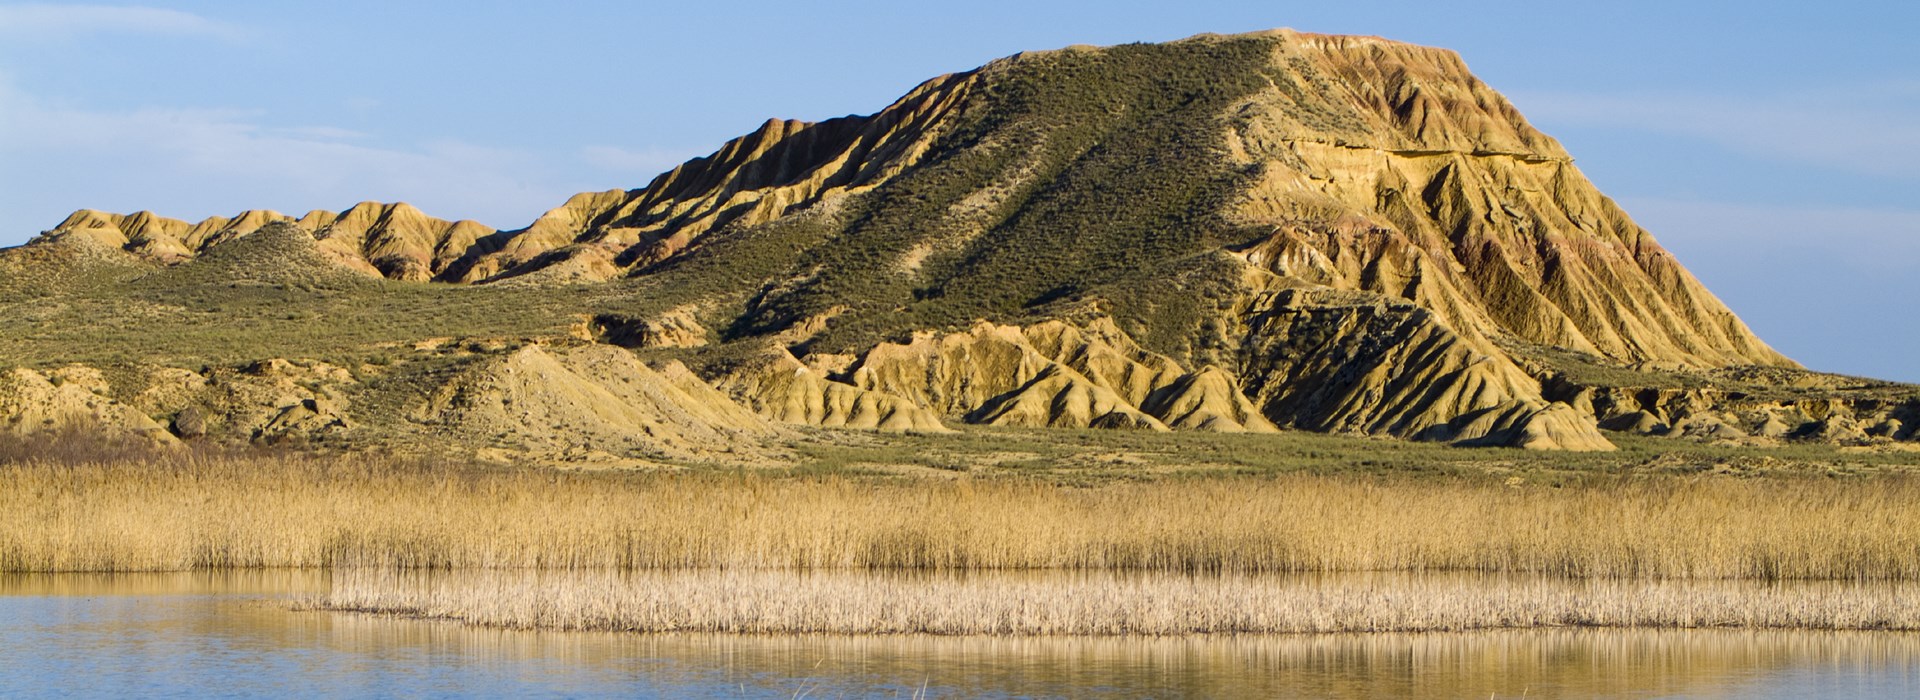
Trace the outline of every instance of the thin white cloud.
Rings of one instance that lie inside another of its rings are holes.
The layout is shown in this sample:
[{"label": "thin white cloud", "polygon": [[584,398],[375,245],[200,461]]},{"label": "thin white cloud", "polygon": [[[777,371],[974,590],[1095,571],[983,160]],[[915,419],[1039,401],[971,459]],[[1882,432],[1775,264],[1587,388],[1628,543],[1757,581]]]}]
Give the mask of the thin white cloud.
[{"label": "thin white cloud", "polygon": [[366,96],[354,96],[345,98],[340,102],[354,113],[362,116],[371,115],[381,108],[382,104],[380,100]]},{"label": "thin white cloud", "polygon": [[595,145],[581,148],[578,156],[585,162],[607,170],[653,174],[662,173],[696,156],[686,152],[657,149],[633,150],[608,145]]},{"label": "thin white cloud", "polygon": [[130,6],[45,4],[0,5],[0,36],[10,40],[60,40],[95,34],[149,34],[210,37],[237,41],[248,36],[248,31],[241,26],[178,10]]},{"label": "thin white cloud", "polygon": [[285,127],[262,131],[269,133],[300,139],[326,141],[345,141],[369,138],[368,134],[356,130],[327,126],[301,126],[299,127]]},{"label": "thin white cloud", "polygon": [[398,148],[369,145],[370,135],[326,126],[275,127],[264,124],[267,115],[258,111],[148,108],[123,111],[97,111],[42,100],[0,83],[0,188],[12,202],[0,208],[0,236],[17,239],[54,223],[63,212],[82,207],[164,209],[162,213],[195,218],[247,208],[278,208],[297,214],[309,208],[337,209],[361,200],[410,201],[432,214],[453,218],[475,218],[500,228],[521,225],[579,189],[558,181],[537,154],[444,140]]},{"label": "thin white cloud", "polygon": [[1622,128],[1701,139],[1750,156],[1812,164],[1875,176],[1920,177],[1920,98],[1920,90],[1912,82],[1811,91],[1763,98],[1669,93],[1630,94],[1518,93],[1514,99],[1533,120],[1542,123]]},{"label": "thin white cloud", "polygon": [[1920,328],[1904,310],[1910,299],[1920,298],[1920,277],[1912,273],[1913,260],[1920,259],[1920,209],[1798,206],[1628,197],[1620,203],[1772,346],[1813,369],[1920,383],[1911,350],[1920,340]]},{"label": "thin white cloud", "polygon": [[454,140],[407,143],[384,142],[380,135],[323,124],[283,124],[269,111],[244,109],[146,108],[105,110],[36,95],[17,88],[0,68],[0,246],[17,244],[82,207],[127,212],[150,209],[167,216],[192,219],[266,207],[297,215],[313,208],[338,209],[363,200],[406,201],[437,217],[475,219],[494,227],[518,228],[578,192],[638,186],[689,157],[685,150],[633,150],[607,146],[540,151],[496,147]]},{"label": "thin white cloud", "polygon": [[1743,257],[1788,257],[1801,253],[1816,254],[1874,274],[1910,275],[1913,261],[1920,258],[1920,209],[1772,205],[1654,198],[1625,198],[1620,203],[1633,217],[1667,247],[1703,253],[1710,252]]}]

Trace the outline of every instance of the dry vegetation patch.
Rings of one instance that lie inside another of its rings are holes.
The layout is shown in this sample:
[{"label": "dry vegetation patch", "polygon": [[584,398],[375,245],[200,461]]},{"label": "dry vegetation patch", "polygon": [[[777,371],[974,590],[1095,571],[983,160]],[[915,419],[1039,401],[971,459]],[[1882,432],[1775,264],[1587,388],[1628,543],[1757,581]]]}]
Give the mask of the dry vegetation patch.
[{"label": "dry vegetation patch", "polygon": [[403,572],[354,569],[336,572],[329,594],[303,604],[310,608],[441,619],[500,628],[664,632],[1003,635],[1152,635],[1450,631],[1536,627],[1781,628],[1848,630],[1920,630],[1920,586],[1911,583],[1859,586],[1827,583],[1677,582],[1569,579],[1473,575],[1347,576],[1199,575],[1157,573],[945,574],[707,570],[652,572],[574,571]]},{"label": "dry vegetation patch", "polygon": [[1920,481],[1899,471],[1845,478],[1626,473],[1554,484],[1485,476],[1301,472],[1059,483],[1007,471],[970,471],[955,479],[897,478],[829,470],[602,473],[485,469],[356,455],[119,450],[73,442],[0,449],[0,571],[157,571],[254,567],[539,568],[586,569],[1025,569],[1214,572],[1442,571],[1526,573],[1602,578],[1920,580]]}]

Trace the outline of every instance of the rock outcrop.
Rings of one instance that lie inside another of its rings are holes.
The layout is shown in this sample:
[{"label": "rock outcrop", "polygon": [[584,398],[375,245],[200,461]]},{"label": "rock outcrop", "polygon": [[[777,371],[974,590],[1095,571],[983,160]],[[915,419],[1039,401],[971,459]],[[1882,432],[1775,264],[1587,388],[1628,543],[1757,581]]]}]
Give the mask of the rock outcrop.
[{"label": "rock outcrop", "polygon": [[772,349],[760,357],[733,369],[719,379],[717,388],[769,419],[785,423],[838,428],[871,429],[890,432],[952,432],[941,421],[938,414],[905,398],[832,380],[800,362],[784,349]]},{"label": "rock outcrop", "polygon": [[1138,404],[1155,390],[1185,374],[1169,359],[1141,351],[1109,323],[1097,324],[1091,333],[1056,320],[1028,328],[981,323],[966,332],[940,335],[921,333],[905,344],[882,343],[861,356],[846,375],[848,383],[864,389],[903,397],[947,415],[980,424],[1028,427],[1119,428],[1168,430],[1163,421],[1142,411]]},{"label": "rock outcrop", "polygon": [[[1617,384],[1579,387],[1601,427],[1617,432],[1744,445],[1771,445],[1790,440],[1849,445],[1865,445],[1915,439],[1912,427],[1920,418],[1920,394],[1903,385],[1841,376],[1778,369],[1764,371],[1769,377],[1756,378],[1751,371],[1716,372],[1717,387],[1702,379],[1693,387],[1651,382],[1637,386]],[[1578,385],[1570,382],[1559,387],[1561,394]],[[1670,375],[1650,379],[1672,379]]]},{"label": "rock outcrop", "polygon": [[1142,411],[1160,418],[1170,428],[1219,432],[1277,432],[1278,428],[1242,393],[1236,378],[1216,367],[1208,366],[1195,373],[1180,376],[1169,383],[1153,390],[1141,405]]},{"label": "rock outcrop", "polygon": [[149,417],[111,397],[110,387],[97,369],[81,366],[67,366],[45,374],[30,369],[13,369],[0,374],[0,428],[17,435],[80,430],[99,431],[111,435],[132,437],[163,444],[178,442],[167,429]]},{"label": "rock outcrop", "polygon": [[[1367,294],[1292,289],[1262,295],[1254,304],[1243,351],[1248,397],[1268,415],[1284,417],[1283,425],[1307,430],[1388,435],[1543,448],[1562,442],[1565,449],[1613,449],[1588,420],[1578,428],[1564,418],[1572,408],[1543,400],[1539,384],[1502,355],[1482,353],[1420,307]],[[1528,426],[1542,419],[1553,419],[1553,428]]]},{"label": "rock outcrop", "polygon": [[859,426],[913,429],[906,419],[881,427],[876,418],[912,407],[971,423],[1003,426],[1273,432],[1281,425],[1310,430],[1372,434],[1548,449],[1613,450],[1588,418],[1565,404],[1543,400],[1537,383],[1509,363],[1471,352],[1412,306],[1389,310],[1405,328],[1390,331],[1368,326],[1368,312],[1317,301],[1311,307],[1285,292],[1249,324],[1249,359],[1239,368],[1250,383],[1216,365],[1189,372],[1171,358],[1144,350],[1106,318],[1081,327],[1055,320],[1024,328],[982,323],[965,332],[939,335],[924,333],[903,344],[884,343],[857,357],[839,376],[825,376],[779,350],[722,378],[721,386],[776,420],[819,425],[850,425],[850,410],[834,407],[867,400]]},{"label": "rock outcrop", "polygon": [[582,339],[630,348],[699,348],[709,344],[709,332],[698,320],[694,309],[690,307],[678,307],[650,317],[628,318],[612,314],[597,315],[584,321],[575,336]]},{"label": "rock outcrop", "polygon": [[563,349],[529,345],[505,355],[481,360],[440,387],[408,417],[440,433],[485,442],[497,449],[530,453],[535,457],[559,455],[564,461],[611,462],[634,459],[724,461],[766,457],[779,430],[706,384],[678,362],[654,370],[621,348],[599,345]]}]

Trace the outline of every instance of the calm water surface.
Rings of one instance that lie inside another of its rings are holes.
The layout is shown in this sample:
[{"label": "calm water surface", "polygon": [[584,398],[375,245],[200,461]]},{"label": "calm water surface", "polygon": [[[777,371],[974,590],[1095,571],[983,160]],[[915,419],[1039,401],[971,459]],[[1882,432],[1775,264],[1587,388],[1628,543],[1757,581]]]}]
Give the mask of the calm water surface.
[{"label": "calm water surface", "polygon": [[734,697],[1552,697],[1847,698],[1920,697],[1920,635],[1885,633],[1579,630],[1400,635],[1114,639],[638,635],[477,630],[447,623],[289,610],[290,600],[326,591],[325,574],[271,572],[238,574],[0,576],[0,697],[285,697],[289,696]]}]

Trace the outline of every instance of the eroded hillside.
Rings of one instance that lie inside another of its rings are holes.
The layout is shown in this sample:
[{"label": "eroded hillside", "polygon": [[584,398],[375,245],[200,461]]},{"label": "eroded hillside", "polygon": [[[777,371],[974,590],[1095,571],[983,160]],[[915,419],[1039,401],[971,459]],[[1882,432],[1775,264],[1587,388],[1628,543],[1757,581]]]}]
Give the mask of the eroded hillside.
[{"label": "eroded hillside", "polygon": [[[1604,429],[1749,444],[1810,440],[1864,444],[1913,439],[1920,409],[1911,387],[1809,373],[1768,347],[1575,167],[1571,157],[1447,51],[1371,39],[1281,32],[1030,53],[928,81],[877,114],[810,123],[776,120],[635,190],[580,194],[517,231],[434,219],[405,204],[367,204],[294,218],[263,211],[195,223],[81,211],[29,245],[0,253],[0,308],[9,326],[0,365],[14,365],[12,428],[26,430],[85,418],[168,439],[204,435],[353,445],[438,443],[519,458],[587,461],[756,459],[787,425],[940,432],[955,424],[1257,433],[1291,429],[1547,449],[1612,450]],[[277,361],[332,370],[290,384],[249,369]],[[103,377],[67,390],[60,374]]]}]

